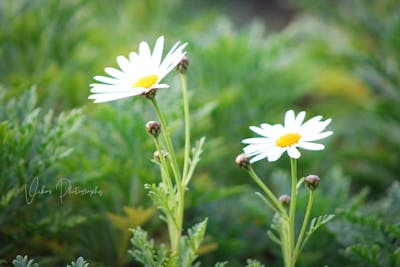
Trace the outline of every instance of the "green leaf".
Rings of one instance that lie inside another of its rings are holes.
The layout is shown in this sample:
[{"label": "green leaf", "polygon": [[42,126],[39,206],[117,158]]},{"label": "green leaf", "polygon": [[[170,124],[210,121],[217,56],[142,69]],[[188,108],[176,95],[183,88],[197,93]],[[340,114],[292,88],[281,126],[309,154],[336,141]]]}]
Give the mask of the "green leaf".
[{"label": "green leaf", "polygon": [[248,258],[246,267],[264,267],[266,266],[260,263],[260,262],[256,260],[249,259]]},{"label": "green leaf", "polygon": [[131,242],[135,249],[128,251],[136,260],[142,264],[147,267],[167,267],[171,266],[172,262],[171,257],[166,249],[165,245],[161,245],[157,250],[154,245],[154,241],[147,238],[147,233],[139,227],[134,229],[130,229],[134,236],[131,238]]},{"label": "green leaf", "polygon": [[12,262],[15,267],[36,267],[40,266],[36,263],[34,263],[34,261],[35,260],[31,259],[29,261],[28,256],[21,257],[23,256],[18,255]]},{"label": "green leaf", "polygon": [[189,161],[189,169],[187,178],[184,182],[185,187],[188,185],[193,175],[195,169],[197,165],[201,158],[200,159],[202,152],[203,154],[203,146],[205,142],[206,138],[205,137],[201,137],[200,140],[196,141],[196,145],[195,146],[192,150],[192,156]]},{"label": "green leaf", "polygon": [[84,257],[80,257],[75,261],[77,262],[72,261],[70,265],[67,265],[67,267],[86,267],[90,264],[86,262],[83,258]]},{"label": "green leaf", "polygon": [[207,219],[204,219],[203,221],[195,225],[188,230],[188,234],[182,238],[180,250],[180,260],[179,258],[180,266],[185,267],[190,267],[197,257],[197,252],[203,240],[206,229],[207,223]]}]

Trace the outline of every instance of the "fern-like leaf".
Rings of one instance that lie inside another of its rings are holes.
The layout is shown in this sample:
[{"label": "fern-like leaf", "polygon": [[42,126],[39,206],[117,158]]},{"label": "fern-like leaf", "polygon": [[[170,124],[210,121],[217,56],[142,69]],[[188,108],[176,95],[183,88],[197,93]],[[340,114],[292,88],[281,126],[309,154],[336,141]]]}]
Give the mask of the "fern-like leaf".
[{"label": "fern-like leaf", "polygon": [[246,267],[264,267],[266,266],[260,263],[260,262],[256,260],[249,259],[248,258]]},{"label": "fern-like leaf", "polygon": [[38,263],[34,263],[34,261],[33,259],[29,259],[28,256],[21,257],[23,256],[19,255],[12,261],[14,267],[38,267],[39,265]]},{"label": "fern-like leaf", "polygon": [[195,146],[192,150],[192,156],[189,162],[190,165],[187,178],[184,182],[184,186],[186,187],[189,183],[193,175],[196,166],[200,160],[201,155],[203,152],[203,146],[206,139],[205,137],[201,137],[200,140],[197,141]]},{"label": "fern-like leaf", "polygon": [[205,219],[188,230],[188,234],[182,238],[181,246],[180,251],[180,266],[185,267],[190,267],[197,257],[197,252],[203,240],[206,229],[207,223],[207,219]]},{"label": "fern-like leaf", "polygon": [[75,261],[77,262],[72,261],[70,265],[67,265],[67,267],[85,267],[89,266],[89,263],[86,262],[83,258],[84,257],[80,257]]},{"label": "fern-like leaf", "polygon": [[313,233],[319,228],[333,219],[335,216],[334,214],[331,214],[327,215],[323,215],[312,219],[309,227],[309,231],[307,232],[305,237],[301,245],[300,251],[301,251],[308,240]]}]

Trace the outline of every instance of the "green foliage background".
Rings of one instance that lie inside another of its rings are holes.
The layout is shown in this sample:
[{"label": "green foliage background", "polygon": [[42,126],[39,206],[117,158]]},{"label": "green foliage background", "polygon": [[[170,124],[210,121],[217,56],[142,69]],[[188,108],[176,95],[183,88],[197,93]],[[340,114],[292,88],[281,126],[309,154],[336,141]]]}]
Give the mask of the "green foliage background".
[{"label": "green foliage background", "polygon": [[[154,147],[144,130],[145,122],[155,117],[145,99],[133,98],[100,105],[91,104],[87,99],[93,75],[102,75],[104,66],[116,66],[115,58],[137,49],[140,41],[154,42],[159,35],[165,35],[168,48],[178,40],[190,42],[187,50],[190,61],[188,77],[191,102],[193,135],[195,139],[206,136],[205,152],[187,198],[186,227],[208,218],[207,232],[200,259],[204,266],[213,266],[216,261],[228,261],[228,266],[244,266],[248,258],[256,259],[268,266],[281,266],[280,251],[265,235],[273,216],[253,194],[255,190],[246,173],[238,170],[233,161],[242,148],[241,140],[252,135],[247,126],[268,122],[281,122],[286,109],[307,110],[308,118],[319,113],[334,120],[329,127],[336,133],[325,141],[326,150],[316,153],[304,152],[299,164],[299,175],[318,174],[322,180],[313,215],[338,212],[339,217],[311,238],[297,266],[398,266],[400,234],[398,213],[391,212],[399,209],[400,138],[400,4],[396,0],[306,1],[284,2],[296,14],[284,27],[274,28],[260,17],[240,17],[231,6],[239,2],[220,1],[216,6],[211,1],[150,0],[146,1],[83,1],[16,0],[0,2],[0,258],[8,265],[18,255],[28,255],[43,266],[61,266],[82,255],[93,266],[137,266],[128,253],[130,233],[128,229],[142,224],[157,243],[166,242],[167,234],[142,186],[157,180],[157,168],[151,162]],[[72,186],[80,188],[98,188],[104,194],[91,196],[68,194],[61,204],[58,193],[38,195],[30,205],[26,204],[25,193],[36,176],[47,189],[54,189],[61,179],[68,178]],[[172,88],[162,92],[161,102],[174,131],[174,143],[178,145],[183,142],[179,85],[175,74],[167,78]],[[289,193],[289,161],[283,157],[278,163],[270,164],[263,162],[256,165],[257,171],[278,194]],[[299,204],[304,211],[306,195]]]}]

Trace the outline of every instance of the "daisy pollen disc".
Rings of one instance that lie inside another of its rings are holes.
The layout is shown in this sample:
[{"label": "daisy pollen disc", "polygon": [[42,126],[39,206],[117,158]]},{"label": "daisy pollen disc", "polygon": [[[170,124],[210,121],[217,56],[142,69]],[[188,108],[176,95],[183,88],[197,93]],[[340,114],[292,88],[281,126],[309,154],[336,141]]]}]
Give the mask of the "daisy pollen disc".
[{"label": "daisy pollen disc", "polygon": [[141,78],[133,84],[132,88],[134,89],[137,88],[145,88],[149,89],[154,85],[155,85],[158,80],[158,76],[156,75],[149,75],[142,78]]},{"label": "daisy pollen disc", "polygon": [[300,140],[301,136],[300,134],[296,133],[290,133],[283,135],[278,138],[275,143],[276,143],[276,145],[283,148],[296,144]]}]

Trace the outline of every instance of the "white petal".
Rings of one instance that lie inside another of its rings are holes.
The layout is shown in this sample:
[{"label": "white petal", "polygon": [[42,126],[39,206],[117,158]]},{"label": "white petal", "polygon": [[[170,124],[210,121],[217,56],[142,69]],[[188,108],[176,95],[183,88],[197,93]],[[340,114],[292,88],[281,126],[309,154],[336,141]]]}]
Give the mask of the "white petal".
[{"label": "white petal", "polygon": [[254,138],[250,138],[244,139],[243,138],[242,143],[247,144],[262,144],[271,142],[272,140],[268,138],[256,137]]},{"label": "white petal", "polygon": [[149,46],[147,43],[148,42],[141,42],[139,48],[139,56],[148,62],[149,62],[151,58],[151,54]]},{"label": "white petal", "polygon": [[187,46],[187,42],[174,51],[175,47],[180,43],[178,41],[165,57],[163,61],[159,67],[160,73],[161,71],[162,76],[164,76],[172,70],[180,61],[184,55],[183,49]]},{"label": "white petal", "polygon": [[326,131],[328,132],[316,133],[318,134],[313,134],[302,136],[301,141],[315,141],[320,140],[329,136],[333,134],[333,132],[331,131]]},{"label": "white petal", "polygon": [[123,56],[118,56],[117,58],[117,62],[122,71],[126,73],[129,73],[131,69],[131,65],[128,59]]},{"label": "white petal", "polygon": [[142,90],[132,90],[131,92],[127,93],[110,93],[98,94],[94,94],[89,96],[89,99],[94,99],[94,103],[108,102],[111,101],[128,97],[132,96],[139,95],[144,92],[140,91]]},{"label": "white petal", "polygon": [[300,112],[297,116],[295,120],[296,128],[297,128],[296,131],[298,131],[300,127],[304,120],[306,113],[307,112],[304,111]]},{"label": "white petal", "polygon": [[95,76],[94,79],[100,82],[108,84],[117,85],[121,83],[120,80],[108,77],[102,76]]},{"label": "white petal", "polygon": [[251,126],[248,128],[254,132],[262,136],[268,137],[268,136],[265,130],[261,128],[255,126]]},{"label": "white petal", "polygon": [[268,157],[269,152],[268,154],[268,152],[264,152],[262,153],[261,153],[254,157],[250,159],[250,163],[254,163],[255,162],[263,159],[267,157]]},{"label": "white petal", "polygon": [[90,89],[90,92],[95,93],[113,93],[124,92],[128,92],[132,90],[132,88],[128,87],[112,85],[100,84],[92,84],[89,86],[93,87]]},{"label": "white petal", "polygon": [[322,150],[324,149],[324,145],[315,143],[307,142],[301,142],[297,144],[297,147],[303,148],[303,149],[316,151],[318,150]]},{"label": "white petal", "polygon": [[151,89],[160,89],[169,88],[170,86],[166,84],[156,84],[152,86]]},{"label": "white petal", "polygon": [[157,40],[155,45],[153,51],[152,57],[153,63],[154,66],[159,67],[159,66],[161,62],[162,55],[164,44],[164,37],[162,36],[160,36]]},{"label": "white petal", "polygon": [[114,68],[108,67],[106,67],[105,70],[106,73],[113,77],[117,79],[120,79],[124,77],[124,73],[121,71]]},{"label": "white petal", "polygon": [[301,155],[299,151],[298,151],[296,147],[292,146],[291,146],[287,148],[287,152],[290,157],[296,159],[300,157]]},{"label": "white petal", "polygon": [[252,154],[252,155],[261,153],[261,152],[269,150],[273,147],[274,147],[273,145],[265,144],[252,144],[243,148],[243,150],[245,153],[246,154]]},{"label": "white petal", "polygon": [[271,162],[278,160],[282,155],[284,153],[285,149],[283,148],[276,148],[275,150],[271,151],[271,152],[268,157],[268,161]]},{"label": "white petal", "polygon": [[300,128],[299,131],[300,134],[303,135],[317,134],[323,131],[331,121],[331,119],[328,119],[324,121],[318,121],[322,119],[322,117],[321,116],[317,116],[313,118],[304,123]]},{"label": "white petal", "polygon": [[295,125],[295,114],[293,110],[290,110],[286,112],[284,122],[284,127],[289,131],[293,131],[293,129]]},{"label": "white petal", "polygon": [[137,53],[135,52],[131,52],[129,55],[129,60],[132,65],[134,65],[138,63],[138,57],[139,57]]}]

